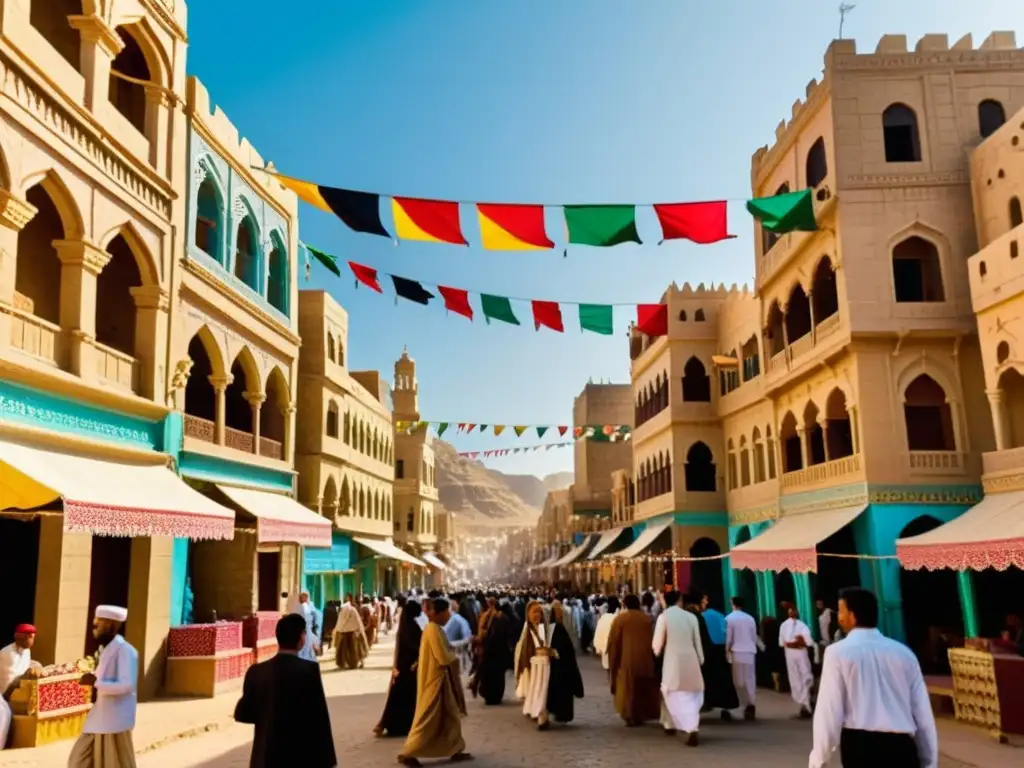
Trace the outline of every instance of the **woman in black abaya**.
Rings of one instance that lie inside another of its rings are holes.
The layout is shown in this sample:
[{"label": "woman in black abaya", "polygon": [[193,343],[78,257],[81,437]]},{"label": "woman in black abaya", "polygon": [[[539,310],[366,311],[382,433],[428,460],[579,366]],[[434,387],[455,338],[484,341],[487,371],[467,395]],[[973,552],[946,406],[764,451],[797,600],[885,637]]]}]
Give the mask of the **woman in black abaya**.
[{"label": "woman in black abaya", "polygon": [[422,631],[416,621],[421,612],[421,605],[415,601],[409,601],[401,612],[401,617],[396,642],[392,677],[384,710],[380,721],[373,731],[377,737],[386,735],[390,737],[407,736],[412,725],[417,705],[417,673],[416,668],[419,655]]},{"label": "woman in black abaya", "polygon": [[498,609],[495,598],[487,598],[487,610],[481,615],[479,625],[479,658],[475,681],[476,690],[483,698],[486,705],[492,706],[501,704],[505,690],[507,673],[513,666],[513,647],[510,621],[506,613]]}]

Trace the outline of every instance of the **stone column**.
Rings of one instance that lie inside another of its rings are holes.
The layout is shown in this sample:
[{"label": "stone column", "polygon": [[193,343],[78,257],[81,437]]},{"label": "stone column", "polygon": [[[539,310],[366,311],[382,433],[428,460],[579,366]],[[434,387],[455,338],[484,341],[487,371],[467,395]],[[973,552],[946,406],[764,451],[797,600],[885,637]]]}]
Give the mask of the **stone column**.
[{"label": "stone column", "polygon": [[60,298],[60,324],[68,339],[67,358],[69,370],[86,381],[95,381],[98,375],[95,363],[96,309],[97,277],[110,260],[110,254],[83,240],[74,241],[60,240],[53,243],[62,264]]},{"label": "stone column", "polygon": [[250,405],[252,410],[253,453],[259,456],[260,452],[259,448],[261,431],[260,424],[261,408],[266,399],[266,394],[255,392],[246,392],[242,395]]},{"label": "stone column", "polygon": [[986,391],[990,407],[992,420],[995,434],[996,450],[1001,451],[1012,447],[1011,442],[1008,415],[1006,410],[1005,395],[1004,391],[1000,389]]},{"label": "stone column", "polygon": [[858,409],[857,405],[849,405],[847,409],[850,417],[851,441],[854,455],[860,454],[859,424]]},{"label": "stone column", "polygon": [[164,665],[164,647],[170,625],[170,598],[174,539],[167,537],[141,537],[132,539],[128,605],[130,621],[127,626],[127,640],[137,649],[139,658],[139,698],[144,701],[155,698],[163,680]]},{"label": "stone column", "polygon": [[282,447],[282,460],[291,465],[293,462],[294,438],[295,421],[296,405],[290,404],[282,407],[281,412],[284,418],[284,439]]},{"label": "stone column", "polygon": [[169,295],[167,291],[158,285],[133,287],[129,289],[136,305],[136,326],[134,355],[139,364],[139,377],[137,394],[145,398],[163,402],[167,387],[167,378],[168,372],[164,370],[168,340],[168,323]]},{"label": "stone column", "polygon": [[34,619],[38,632],[32,658],[44,664],[64,663],[76,660],[81,657],[85,649],[86,633],[89,622],[89,607],[91,572],[92,536],[84,533],[68,533],[63,530],[63,517],[55,515],[45,515],[40,518],[39,548]]},{"label": "stone column", "polygon": [[166,177],[168,158],[168,141],[171,101],[167,92],[162,88],[155,86],[145,86],[147,106],[146,122],[150,151],[149,162],[160,176]]},{"label": "stone column", "polygon": [[99,16],[95,15],[69,17],[68,21],[81,35],[80,69],[85,81],[85,108],[98,116],[106,107],[109,102],[109,83],[112,61],[126,46],[116,31]]},{"label": "stone column", "polygon": [[226,426],[226,389],[233,381],[233,375],[229,374],[222,376],[210,375],[209,380],[215,391],[215,443],[222,446],[225,445]]},{"label": "stone column", "polygon": [[829,419],[823,419],[818,422],[822,429],[823,446],[825,461],[826,462],[831,460],[828,437]]},{"label": "stone column", "polygon": [[[0,305],[14,306],[17,266],[17,250],[19,233],[37,213],[37,209],[27,202],[11,195],[7,190],[0,188]],[[10,315],[3,311],[0,315],[0,346],[6,346],[10,340]]]},{"label": "stone column", "polygon": [[949,407],[954,439],[954,446],[953,450],[961,454],[969,452],[969,446],[966,435],[964,435],[961,424],[960,411],[961,409],[959,401],[953,398],[947,398],[947,403]]},{"label": "stone column", "polygon": [[[805,469],[810,466],[809,458],[810,460],[809,442],[806,429],[801,427],[796,430],[799,438],[801,452],[802,468]],[[780,447],[782,443],[780,439]]]}]

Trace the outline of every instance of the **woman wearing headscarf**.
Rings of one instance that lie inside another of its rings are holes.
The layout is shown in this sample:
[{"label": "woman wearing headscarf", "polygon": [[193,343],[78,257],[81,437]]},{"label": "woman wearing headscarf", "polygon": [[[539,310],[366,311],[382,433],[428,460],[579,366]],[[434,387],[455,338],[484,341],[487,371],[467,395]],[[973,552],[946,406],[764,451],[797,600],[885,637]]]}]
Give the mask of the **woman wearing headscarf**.
[{"label": "woman wearing headscarf", "polygon": [[626,610],[618,614],[613,621],[608,643],[609,673],[616,709],[628,726],[633,727],[660,717],[661,694],[652,651],[654,632],[649,613],[641,608],[641,603],[635,594],[628,594],[624,601]]},{"label": "woman wearing headscarf", "polygon": [[369,652],[369,647],[365,636],[362,622],[359,612],[351,602],[347,601],[340,610],[337,624],[334,633],[335,658],[337,666],[342,669],[353,669],[361,667]]},{"label": "woman wearing headscarf", "polygon": [[549,727],[547,705],[548,692],[551,674],[551,649],[549,645],[551,630],[545,619],[543,608],[539,602],[533,600],[526,606],[526,620],[515,653],[516,695],[524,701],[523,714],[537,722],[539,729],[544,730]]},{"label": "woman wearing headscarf", "polygon": [[407,736],[413,721],[417,704],[417,664],[419,656],[422,632],[416,620],[422,610],[418,602],[410,602],[403,612],[396,639],[393,667],[389,690],[382,716],[374,731],[375,736]]},{"label": "woman wearing headscarf", "polygon": [[487,609],[480,616],[479,625],[477,671],[470,687],[475,697],[479,692],[487,706],[499,705],[503,699],[506,683],[506,672],[512,667],[512,637],[510,623],[507,615],[498,609],[496,598],[490,597],[486,601]]},{"label": "woman wearing headscarf", "polygon": [[560,722],[567,723],[574,719],[574,698],[584,698],[583,682],[578,665],[574,645],[564,624],[565,618],[565,609],[562,603],[556,599],[551,606],[551,669],[547,700],[547,708],[550,715]]}]

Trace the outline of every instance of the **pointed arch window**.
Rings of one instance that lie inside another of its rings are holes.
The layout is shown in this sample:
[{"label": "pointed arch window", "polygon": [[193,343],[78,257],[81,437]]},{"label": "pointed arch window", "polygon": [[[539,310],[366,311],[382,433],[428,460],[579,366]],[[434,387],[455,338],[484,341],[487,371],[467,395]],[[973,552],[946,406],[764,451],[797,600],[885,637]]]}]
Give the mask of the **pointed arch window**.
[{"label": "pointed arch window", "polygon": [[268,273],[267,300],[269,304],[284,315],[288,315],[289,283],[289,276],[287,251],[279,234],[275,232],[271,236],[271,249],[268,259]]},{"label": "pointed arch window", "polygon": [[883,113],[883,139],[886,163],[921,162],[921,151],[918,124],[916,113],[907,105],[900,103],[896,103],[889,106]]}]

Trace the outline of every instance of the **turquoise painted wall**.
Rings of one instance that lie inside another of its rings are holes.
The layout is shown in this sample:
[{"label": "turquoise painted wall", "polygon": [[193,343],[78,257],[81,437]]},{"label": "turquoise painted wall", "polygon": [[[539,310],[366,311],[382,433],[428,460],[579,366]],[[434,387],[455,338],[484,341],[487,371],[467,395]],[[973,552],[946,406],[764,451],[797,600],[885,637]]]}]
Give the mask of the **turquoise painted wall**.
[{"label": "turquoise painted wall", "polygon": [[294,475],[289,472],[283,472],[252,465],[245,464],[206,455],[181,451],[178,460],[180,475],[209,482],[218,482],[237,483],[278,492],[292,493]]},{"label": "turquoise painted wall", "polygon": [[336,574],[350,569],[354,561],[353,552],[354,543],[351,538],[343,533],[335,531],[332,536],[332,546],[328,548],[304,548],[303,569],[305,575],[322,574]]},{"label": "turquoise painted wall", "polygon": [[171,587],[170,623],[172,627],[181,625],[185,623],[184,609],[185,605],[185,590],[190,542],[188,539],[175,539],[173,549]]}]

